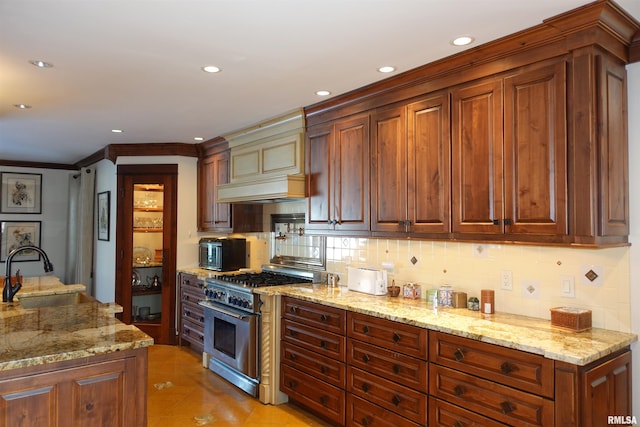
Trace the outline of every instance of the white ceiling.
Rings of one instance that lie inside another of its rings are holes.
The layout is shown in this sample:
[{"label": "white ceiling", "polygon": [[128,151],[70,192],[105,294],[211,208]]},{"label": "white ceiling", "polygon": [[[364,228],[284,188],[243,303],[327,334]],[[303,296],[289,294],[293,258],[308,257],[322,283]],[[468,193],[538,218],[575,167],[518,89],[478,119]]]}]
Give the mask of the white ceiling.
[{"label": "white ceiling", "polygon": [[[392,64],[400,73],[462,50],[449,44],[456,35],[469,34],[477,38],[474,46],[540,23],[544,19],[585,4],[588,0],[71,0],[0,0],[0,160],[47,162],[73,164],[111,143],[194,142],[194,137],[213,138],[322,100],[314,92],[324,88],[337,95],[388,77],[376,71],[378,66]],[[640,20],[640,0],[618,0],[619,4]],[[53,63],[54,68],[38,69],[27,61],[36,59]],[[221,74],[206,74],[200,68],[211,63],[222,68]],[[29,104],[33,108],[19,111],[13,104]],[[111,133],[113,128],[124,129],[122,134]]]}]

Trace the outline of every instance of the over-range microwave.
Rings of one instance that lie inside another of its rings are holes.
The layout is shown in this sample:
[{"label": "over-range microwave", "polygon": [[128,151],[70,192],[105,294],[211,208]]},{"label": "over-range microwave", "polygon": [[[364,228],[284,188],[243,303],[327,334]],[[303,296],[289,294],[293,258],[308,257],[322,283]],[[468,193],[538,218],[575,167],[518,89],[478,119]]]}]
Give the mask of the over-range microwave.
[{"label": "over-range microwave", "polygon": [[246,250],[246,239],[240,238],[202,238],[199,243],[199,267],[205,269],[219,271],[227,271],[236,270],[246,267],[246,261],[247,257]]}]

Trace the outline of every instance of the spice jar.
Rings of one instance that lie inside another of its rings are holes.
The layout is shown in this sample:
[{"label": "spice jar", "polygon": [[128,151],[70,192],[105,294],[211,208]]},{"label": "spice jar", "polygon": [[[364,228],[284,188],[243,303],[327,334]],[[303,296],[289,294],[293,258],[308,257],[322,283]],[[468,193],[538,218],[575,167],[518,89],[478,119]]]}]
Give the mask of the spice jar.
[{"label": "spice jar", "polygon": [[481,303],[480,308],[484,314],[491,314],[495,313],[495,294],[493,290],[488,290],[484,289],[486,290],[481,290]]},{"label": "spice jar", "polygon": [[477,297],[470,297],[468,301],[468,305],[467,306],[469,310],[475,311],[479,311],[479,301]]},{"label": "spice jar", "polygon": [[453,306],[453,288],[448,285],[442,285],[438,290],[438,305],[443,306]]}]

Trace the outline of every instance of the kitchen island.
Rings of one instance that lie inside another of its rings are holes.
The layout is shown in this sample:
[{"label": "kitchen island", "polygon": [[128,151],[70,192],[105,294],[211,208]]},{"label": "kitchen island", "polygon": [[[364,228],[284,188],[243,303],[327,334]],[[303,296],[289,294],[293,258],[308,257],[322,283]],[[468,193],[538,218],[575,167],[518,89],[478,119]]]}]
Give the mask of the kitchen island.
[{"label": "kitchen island", "polygon": [[140,330],[117,320],[113,315],[122,309],[114,304],[103,304],[85,295],[68,303],[47,297],[55,305],[46,307],[46,301],[26,309],[27,300],[45,296],[57,296],[84,292],[84,285],[65,285],[52,275],[33,278],[26,278],[13,303],[3,303],[0,307],[0,397],[1,405],[0,426],[13,426],[83,425],[87,423],[98,426],[146,426],[147,347],[153,344],[153,340]]},{"label": "kitchen island", "polygon": [[384,420],[395,425],[470,425],[475,422],[484,425],[606,425],[608,416],[631,416],[631,367],[630,344],[636,341],[638,335],[595,328],[580,333],[553,327],[550,321],[505,313],[486,315],[464,309],[442,308],[435,310],[423,300],[368,295],[323,285],[298,285],[260,288],[256,291],[268,299],[279,299],[271,316],[283,319],[278,334],[282,340],[281,349],[273,348],[280,362],[280,373],[272,372],[272,381],[279,379],[280,387],[292,401],[303,405],[319,415],[330,414],[331,421],[339,425],[369,425]]}]

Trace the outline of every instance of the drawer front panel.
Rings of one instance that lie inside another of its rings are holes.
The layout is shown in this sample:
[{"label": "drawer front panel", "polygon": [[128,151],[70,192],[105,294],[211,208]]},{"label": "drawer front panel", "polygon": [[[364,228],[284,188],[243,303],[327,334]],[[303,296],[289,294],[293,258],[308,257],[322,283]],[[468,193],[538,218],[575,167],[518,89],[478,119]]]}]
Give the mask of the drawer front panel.
[{"label": "drawer front panel", "polygon": [[385,349],[375,346],[350,339],[348,342],[347,359],[349,364],[360,368],[364,370],[415,389],[422,392],[426,392],[428,387],[428,368],[427,362],[407,355]]},{"label": "drawer front panel", "polygon": [[184,303],[183,301],[182,308],[182,316],[183,320],[188,320],[198,325],[202,328],[204,328],[204,308],[197,304],[189,303]]},{"label": "drawer front panel", "polygon": [[321,330],[315,327],[303,325],[287,319],[282,319],[282,339],[322,355],[333,358],[341,362],[345,362],[346,349],[345,348],[345,337]]},{"label": "drawer front panel", "polygon": [[197,347],[197,348],[202,349],[204,348],[204,332],[201,326],[199,326],[189,321],[183,321],[181,335],[183,339],[189,342]]},{"label": "drawer front panel", "polygon": [[506,425],[482,416],[432,397],[429,397],[429,425],[435,427],[448,427],[452,426],[461,427],[505,427]]},{"label": "drawer front panel", "polygon": [[345,311],[343,310],[284,296],[282,299],[282,313],[283,317],[308,325],[338,334],[345,335],[346,321]]},{"label": "drawer front panel", "polygon": [[349,393],[347,400],[347,426],[374,427],[417,427],[426,425],[426,419],[418,424],[383,408]]},{"label": "drawer front panel", "polygon": [[427,401],[426,390],[422,393],[412,389],[374,375],[353,367],[349,366],[347,377],[347,391],[389,410],[397,413],[418,423],[424,423],[427,415]]},{"label": "drawer front panel", "polygon": [[317,352],[313,352],[292,344],[286,341],[282,341],[281,361],[316,378],[320,379],[340,388],[344,388],[346,383],[346,373],[345,364],[324,356],[319,355]]},{"label": "drawer front panel", "polygon": [[196,304],[200,301],[204,299],[204,294],[200,290],[191,288],[182,288],[181,298],[183,303],[189,303]]},{"label": "drawer front panel", "polygon": [[427,330],[413,326],[356,313],[348,312],[348,326],[347,335],[358,340],[377,345],[393,351],[402,353],[427,360]]},{"label": "drawer front panel", "polygon": [[202,287],[203,281],[199,280],[197,276],[196,275],[181,273],[180,276],[180,280],[181,288],[184,289],[188,287],[189,288],[197,289]]},{"label": "drawer front panel", "polygon": [[554,362],[541,356],[528,353],[438,332],[431,332],[430,337],[430,361],[510,386],[547,397],[553,398],[554,392]]},{"label": "drawer front panel", "polygon": [[485,380],[457,371],[430,363],[430,387],[429,394],[451,403],[479,413],[513,426],[554,426],[554,402],[544,398]]},{"label": "drawer front panel", "polygon": [[282,392],[288,395],[290,399],[298,402],[306,406],[317,413],[341,425],[344,425],[345,417],[345,392],[340,389],[295,369],[286,364],[282,364],[280,384],[280,388]]}]

